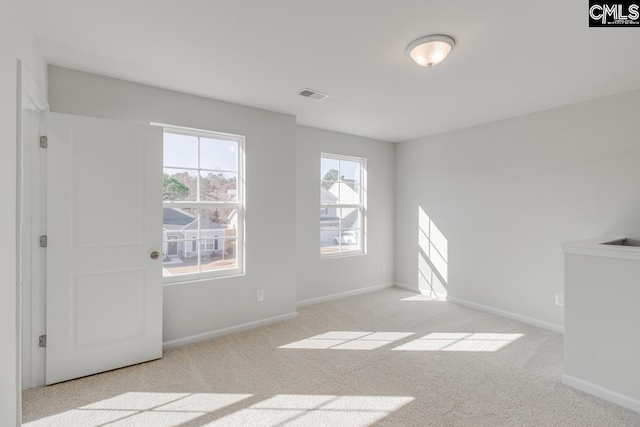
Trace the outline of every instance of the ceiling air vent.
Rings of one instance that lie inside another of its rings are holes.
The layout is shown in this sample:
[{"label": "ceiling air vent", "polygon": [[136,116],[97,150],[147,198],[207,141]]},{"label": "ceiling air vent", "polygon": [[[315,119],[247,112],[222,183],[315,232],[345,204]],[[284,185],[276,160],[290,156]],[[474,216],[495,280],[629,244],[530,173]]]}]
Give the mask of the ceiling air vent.
[{"label": "ceiling air vent", "polygon": [[306,88],[305,88],[298,93],[301,96],[313,99],[320,100],[327,98],[331,95],[324,93],[312,89]]}]

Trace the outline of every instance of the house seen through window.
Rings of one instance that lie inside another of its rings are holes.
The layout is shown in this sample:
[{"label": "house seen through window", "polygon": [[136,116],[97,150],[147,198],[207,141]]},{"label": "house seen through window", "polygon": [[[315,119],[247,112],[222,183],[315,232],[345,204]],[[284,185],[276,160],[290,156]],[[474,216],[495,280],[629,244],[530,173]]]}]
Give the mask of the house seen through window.
[{"label": "house seen through window", "polygon": [[217,133],[196,131],[179,128],[165,128],[163,147],[164,159],[163,182],[163,277],[169,282],[197,276],[216,276],[242,273],[243,190],[242,163],[243,137]]},{"label": "house seen through window", "polygon": [[366,187],[365,178],[365,159],[326,154],[321,155],[320,181],[320,253],[325,256],[360,253],[364,251],[364,244],[365,196],[364,191]]}]

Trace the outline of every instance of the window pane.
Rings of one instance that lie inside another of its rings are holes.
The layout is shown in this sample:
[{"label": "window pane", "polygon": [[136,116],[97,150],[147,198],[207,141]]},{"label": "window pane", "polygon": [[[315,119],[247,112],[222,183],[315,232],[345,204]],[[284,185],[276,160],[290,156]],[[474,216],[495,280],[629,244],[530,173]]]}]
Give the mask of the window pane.
[{"label": "window pane", "polygon": [[[328,185],[330,186],[330,183],[335,182],[338,180],[340,174],[339,170],[340,166],[339,164],[339,160],[327,158],[321,158],[321,162],[320,179],[323,181],[328,181]],[[329,189],[324,185],[322,186]]]},{"label": "window pane", "polygon": [[339,203],[340,191],[340,182],[325,181],[321,181],[320,202],[323,203]]},{"label": "window pane", "polygon": [[200,168],[205,169],[227,171],[238,171],[238,143],[235,141],[221,140],[209,138],[200,138]]},{"label": "window pane", "polygon": [[197,171],[166,168],[164,169],[163,188],[163,201],[197,201]]},{"label": "window pane", "polygon": [[166,263],[168,262],[163,263],[163,277],[168,277],[187,274],[198,273],[198,268],[196,258],[195,258],[186,262],[180,262],[176,264]]},{"label": "window pane", "polygon": [[200,239],[213,240],[225,236],[226,230],[226,225],[222,224],[226,219],[220,211],[216,209],[201,209],[200,216]]},{"label": "window pane", "polygon": [[193,208],[169,208],[165,207],[163,210],[163,240],[180,240],[185,239],[185,232],[190,229],[197,229],[198,210]]},{"label": "window pane", "polygon": [[340,160],[340,190],[339,197],[340,199],[339,203],[346,204],[360,204],[360,193],[361,189],[360,182],[360,162]]},{"label": "window pane", "polygon": [[360,181],[360,162],[356,161],[344,160],[340,160],[340,175],[341,179],[349,182]]},{"label": "window pane", "polygon": [[163,276],[169,276],[193,273],[198,273],[198,240],[193,238],[187,239],[172,239],[163,241]]},{"label": "window pane", "polygon": [[192,273],[198,272],[198,255],[197,236],[198,238],[199,209],[195,208],[165,208],[163,210],[163,258],[164,276]]},{"label": "window pane", "polygon": [[214,271],[233,268],[237,268],[237,238],[219,238],[212,242],[215,249],[207,250],[202,253],[202,260],[201,271]]},{"label": "window pane", "polygon": [[[217,238],[176,240],[168,240],[163,243],[166,251],[163,258],[163,273],[164,277],[202,272],[207,272],[233,268],[237,268],[237,238],[233,237],[226,237],[218,236]],[[171,246],[175,246],[175,251],[180,255],[168,255],[174,252],[174,248]],[[198,268],[198,252],[200,256],[200,268]]]},{"label": "window pane", "polygon": [[321,229],[332,230],[336,230],[340,229],[340,219],[337,213],[338,209],[334,207],[327,207],[320,210],[320,221]]},{"label": "window pane", "polygon": [[339,209],[334,207],[324,207],[320,213],[320,243],[322,252],[330,252],[339,250],[339,246],[337,240],[334,244],[334,238],[338,235],[340,228],[340,224]]},{"label": "window pane", "polygon": [[353,251],[357,251],[361,249],[360,241],[361,231],[360,229],[347,229],[343,230],[321,230],[321,253],[329,253]]},{"label": "window pane", "polygon": [[359,181],[345,179],[341,179],[334,187],[339,187],[338,191],[332,190],[340,198],[338,203],[345,204],[361,204],[360,191],[360,185]]},{"label": "window pane", "polygon": [[225,173],[205,171],[200,171],[200,201],[237,201],[237,186],[238,176],[234,173]]},{"label": "window pane", "polygon": [[201,217],[201,239],[211,235],[228,236],[231,230],[233,236],[235,236],[236,230],[238,227],[237,209],[233,207],[218,207],[214,208],[200,209]]},{"label": "window pane", "polygon": [[334,243],[333,239],[337,234],[337,230],[327,230],[321,228],[320,235],[320,249],[321,253],[332,253],[340,251],[340,246],[338,242]]},{"label": "window pane", "polygon": [[362,235],[361,224],[361,210],[358,208],[338,208],[327,206],[323,206],[320,211],[320,245],[322,254],[352,251],[358,251],[362,249],[361,239]]},{"label": "window pane", "polygon": [[355,229],[360,228],[360,212],[358,208],[342,208],[338,210],[338,214],[341,222],[340,229]]},{"label": "window pane", "polygon": [[[236,237],[230,236],[224,237],[224,233],[219,236],[201,239],[167,240],[163,242],[164,247],[163,262],[163,276],[169,276],[234,268],[237,268],[237,249],[238,241]],[[200,256],[200,269],[198,269],[198,252]]]},{"label": "window pane", "polygon": [[198,137],[168,133],[164,133],[163,141],[164,165],[169,166],[191,168],[198,168]]},{"label": "window pane", "polygon": [[361,233],[359,229],[346,229],[341,231],[338,239],[341,246],[341,251],[359,250],[360,246],[360,237]]},{"label": "window pane", "polygon": [[[236,254],[237,240],[237,208],[165,208],[163,210],[163,273],[164,277],[177,275],[232,268],[237,266]],[[200,266],[197,262],[200,255]]]}]

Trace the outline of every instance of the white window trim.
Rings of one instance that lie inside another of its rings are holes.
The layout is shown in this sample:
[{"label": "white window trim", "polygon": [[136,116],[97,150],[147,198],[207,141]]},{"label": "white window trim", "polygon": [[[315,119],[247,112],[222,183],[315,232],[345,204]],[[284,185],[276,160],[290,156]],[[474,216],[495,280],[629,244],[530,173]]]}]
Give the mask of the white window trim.
[{"label": "white window trim", "polygon": [[[354,208],[359,210],[360,226],[360,231],[359,240],[360,248],[356,250],[323,253],[320,246],[320,255],[321,259],[340,258],[367,255],[366,222],[367,210],[366,205],[367,201],[365,195],[367,188],[366,176],[367,162],[366,158],[341,155],[321,152],[320,155],[321,162],[323,158],[337,160],[345,160],[360,163],[360,204],[344,204],[320,203],[320,208],[328,207],[337,208]],[[345,230],[339,229],[335,231],[339,233]]]},{"label": "white window trim", "polygon": [[[238,223],[236,230],[236,267],[217,271],[190,273],[163,277],[163,285],[172,285],[210,279],[227,278],[244,275],[245,269],[245,187],[246,183],[245,176],[245,136],[207,130],[183,127],[159,123],[151,123],[151,125],[162,127],[164,132],[185,135],[211,138],[236,142],[238,146],[238,170],[228,172],[238,174],[237,190],[237,202],[222,202],[218,201],[204,202],[189,202],[163,201],[163,207],[172,207],[176,208],[185,207],[199,208],[224,207],[237,209]],[[168,166],[163,164],[163,168],[198,170],[208,171],[210,169],[200,169]],[[215,172],[225,172],[216,169]]]}]

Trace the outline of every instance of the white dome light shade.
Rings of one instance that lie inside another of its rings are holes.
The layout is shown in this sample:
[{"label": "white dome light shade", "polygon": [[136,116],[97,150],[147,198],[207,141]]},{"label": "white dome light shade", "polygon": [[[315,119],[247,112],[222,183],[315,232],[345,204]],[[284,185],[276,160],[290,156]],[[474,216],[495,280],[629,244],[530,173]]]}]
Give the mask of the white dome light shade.
[{"label": "white dome light shade", "polygon": [[443,35],[430,35],[418,39],[409,44],[406,50],[406,54],[412,58],[418,65],[429,67],[436,65],[446,58],[453,48],[455,44],[455,40],[449,36]]}]

